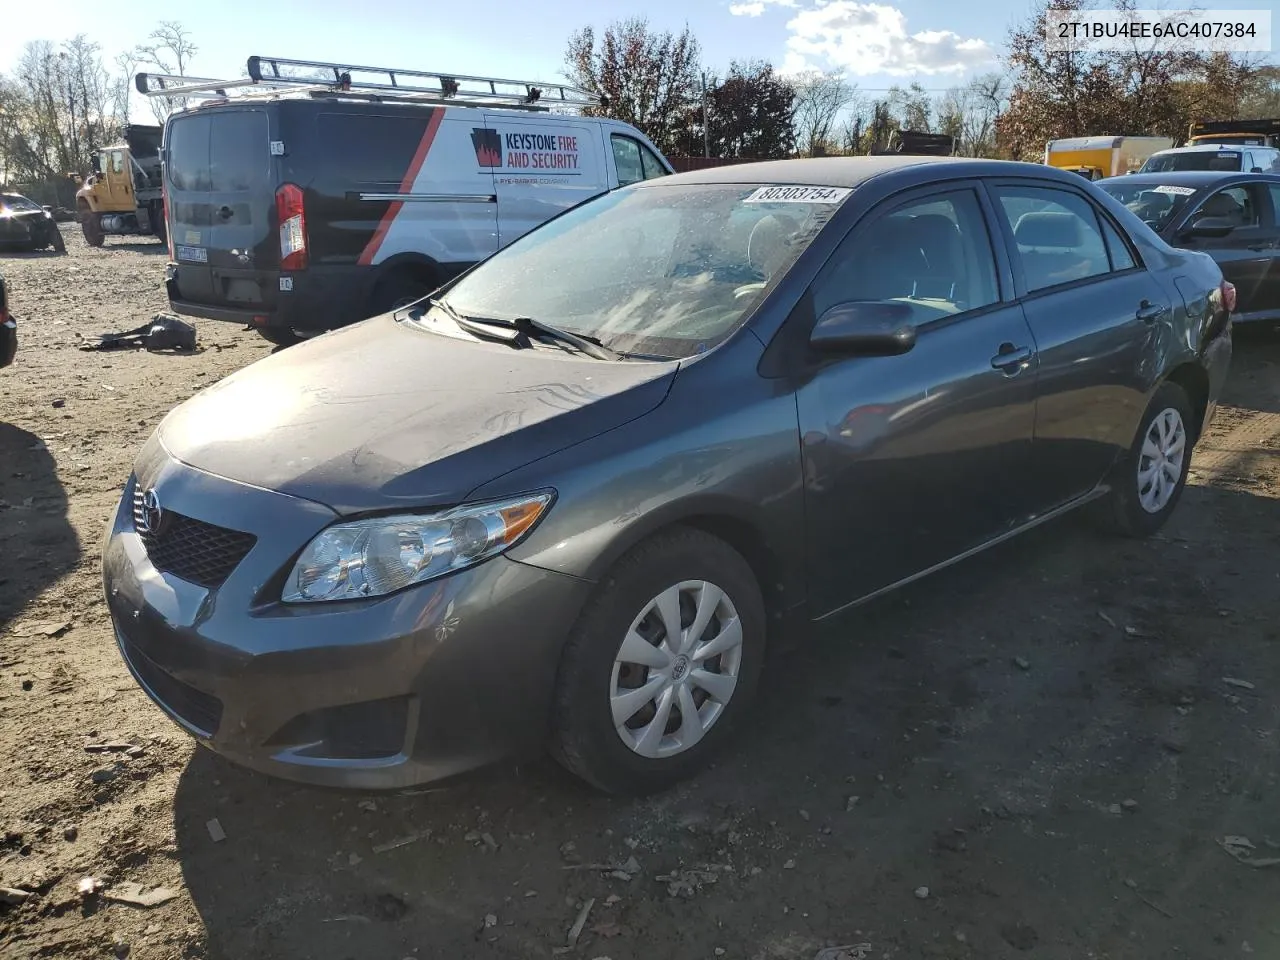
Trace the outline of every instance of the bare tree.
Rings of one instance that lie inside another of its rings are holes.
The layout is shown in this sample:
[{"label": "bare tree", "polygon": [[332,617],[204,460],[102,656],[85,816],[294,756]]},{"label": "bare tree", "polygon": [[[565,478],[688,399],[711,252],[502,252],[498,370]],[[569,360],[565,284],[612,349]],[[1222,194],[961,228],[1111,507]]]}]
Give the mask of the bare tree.
[{"label": "bare tree", "polygon": [[797,77],[794,83],[795,99],[793,119],[797,149],[809,157],[830,150],[837,121],[842,111],[856,100],[856,89],[849,84],[839,72],[824,72],[810,71]]},{"label": "bare tree", "polygon": [[608,25],[598,42],[593,28],[587,26],[570,36],[565,58],[568,77],[572,83],[606,98],[606,106],[599,112],[635,125],[662,149],[669,152],[687,139],[688,126],[694,114],[689,108],[700,98],[699,44],[687,27],[679,34],[653,32],[645,18],[635,17]]},{"label": "bare tree", "polygon": [[[148,66],[163,74],[186,75],[190,63],[198,49],[183,25],[176,21],[162,21],[152,32],[144,43],[138,44],[132,55],[136,66]],[[187,99],[179,97],[152,97],[149,103],[158,123],[162,124],[171,112],[185,107]]]},{"label": "bare tree", "polygon": [[996,152],[995,134],[997,122],[1007,101],[1009,85],[1006,77],[998,73],[991,73],[976,78],[965,85],[951,89],[940,97],[934,107],[939,132],[953,136],[957,142],[957,153],[964,156],[977,157],[994,156]]}]

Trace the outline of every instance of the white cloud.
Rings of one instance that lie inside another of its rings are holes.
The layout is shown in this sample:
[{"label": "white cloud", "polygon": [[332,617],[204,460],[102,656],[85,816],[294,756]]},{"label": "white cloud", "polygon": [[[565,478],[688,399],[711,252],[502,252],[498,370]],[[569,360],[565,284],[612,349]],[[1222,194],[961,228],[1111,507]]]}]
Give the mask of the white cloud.
[{"label": "white cloud", "polygon": [[[838,69],[854,76],[882,74],[898,76],[961,74],[993,65],[998,56],[991,44],[979,38],[966,38],[950,31],[928,30],[908,34],[906,18],[898,8],[876,3],[861,3],[854,0],[818,0],[814,6],[800,11],[786,24],[790,33],[781,72],[793,74],[813,69]],[[761,0],[741,5],[757,7]]]},{"label": "white cloud", "polygon": [[795,8],[799,6],[798,0],[749,0],[749,2],[742,2],[730,4],[729,11],[732,15],[756,18],[762,15],[768,6]]}]

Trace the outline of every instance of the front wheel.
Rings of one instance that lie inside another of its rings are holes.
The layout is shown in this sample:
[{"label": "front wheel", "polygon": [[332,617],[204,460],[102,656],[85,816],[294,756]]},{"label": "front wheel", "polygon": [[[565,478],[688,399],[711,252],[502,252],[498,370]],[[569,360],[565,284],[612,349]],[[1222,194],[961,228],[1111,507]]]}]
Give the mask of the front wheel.
[{"label": "front wheel", "polygon": [[53,250],[58,253],[66,253],[66,245],[60,229],[55,224],[51,229],[50,244]]},{"label": "front wheel", "polygon": [[1132,446],[1117,469],[1106,512],[1109,528],[1121,535],[1138,538],[1152,535],[1164,525],[1172,514],[1185,488],[1193,449],[1193,421],[1192,406],[1185,390],[1177,384],[1166,382],[1158,388],[1144,416]]},{"label": "front wheel", "polygon": [[81,213],[81,223],[83,235],[87,244],[94,247],[102,247],[106,239],[97,215],[91,211],[86,210]]},{"label": "front wheel", "polygon": [[621,559],[599,586],[563,652],[557,684],[551,751],[567,769],[608,794],[642,795],[666,788],[704,768],[753,699],[762,665],[767,619],[760,587],[749,564],[722,540],[697,530],[681,529],[648,540]]}]

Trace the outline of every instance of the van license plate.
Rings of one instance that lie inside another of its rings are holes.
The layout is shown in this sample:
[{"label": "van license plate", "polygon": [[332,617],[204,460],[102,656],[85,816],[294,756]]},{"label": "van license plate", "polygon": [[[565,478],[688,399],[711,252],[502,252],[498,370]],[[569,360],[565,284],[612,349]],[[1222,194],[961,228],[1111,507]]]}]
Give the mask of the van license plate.
[{"label": "van license plate", "polygon": [[207,263],[207,250],[201,247],[183,246],[179,246],[176,251],[178,259],[192,262]]}]

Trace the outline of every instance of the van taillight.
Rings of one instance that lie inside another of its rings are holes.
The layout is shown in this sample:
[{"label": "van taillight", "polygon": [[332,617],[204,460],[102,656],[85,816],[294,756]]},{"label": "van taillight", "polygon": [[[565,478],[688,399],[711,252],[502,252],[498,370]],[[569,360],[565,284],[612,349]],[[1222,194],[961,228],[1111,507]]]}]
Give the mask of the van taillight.
[{"label": "van taillight", "polygon": [[292,184],[284,184],[276,191],[276,203],[279,227],[281,270],[301,270],[307,267],[308,259],[304,202],[304,196],[301,188]]},{"label": "van taillight", "polygon": [[1234,313],[1237,305],[1237,294],[1235,285],[1228,281],[1223,280],[1220,286],[1223,303],[1225,310],[1229,313]]}]

